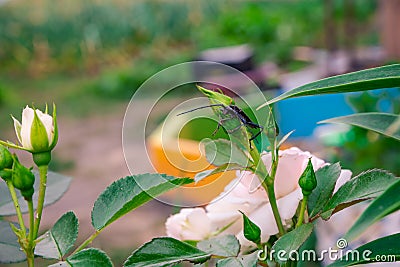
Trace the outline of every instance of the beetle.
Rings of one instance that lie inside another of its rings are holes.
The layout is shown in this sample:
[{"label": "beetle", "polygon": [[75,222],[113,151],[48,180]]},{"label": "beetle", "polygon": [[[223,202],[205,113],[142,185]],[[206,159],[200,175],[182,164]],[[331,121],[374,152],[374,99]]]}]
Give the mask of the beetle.
[{"label": "beetle", "polygon": [[263,131],[264,127],[260,125],[253,122],[245,113],[242,109],[235,105],[212,104],[210,105],[204,106],[196,108],[177,114],[178,116],[198,110],[210,107],[221,107],[221,113],[227,116],[231,115],[230,117],[220,118],[216,129],[214,130],[213,135],[218,131],[223,122],[234,118],[235,117],[240,121],[240,125],[233,129],[225,130],[229,133],[232,133],[239,129],[243,126],[260,130],[256,134],[252,135],[249,141],[251,141],[258,137]]}]

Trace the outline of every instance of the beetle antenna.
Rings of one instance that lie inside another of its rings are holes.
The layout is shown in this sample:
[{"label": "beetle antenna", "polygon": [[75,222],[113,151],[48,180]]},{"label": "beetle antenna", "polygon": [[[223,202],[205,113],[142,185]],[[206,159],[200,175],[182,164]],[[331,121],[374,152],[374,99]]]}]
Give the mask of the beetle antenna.
[{"label": "beetle antenna", "polygon": [[214,107],[218,106],[221,107],[225,107],[225,105],[221,104],[210,104],[212,105],[203,106],[189,110],[178,114],[176,115],[178,116],[188,113],[201,109],[207,108],[210,107]]}]

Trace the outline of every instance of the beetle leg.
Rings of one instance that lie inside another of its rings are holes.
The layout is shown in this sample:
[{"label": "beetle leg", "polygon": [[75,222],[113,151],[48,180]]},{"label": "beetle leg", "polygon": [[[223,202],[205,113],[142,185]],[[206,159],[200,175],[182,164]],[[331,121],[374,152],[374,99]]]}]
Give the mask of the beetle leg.
[{"label": "beetle leg", "polygon": [[254,128],[257,128],[263,130],[264,127],[255,123],[251,121],[248,121],[245,123],[248,127],[256,129]]},{"label": "beetle leg", "polygon": [[216,128],[213,132],[212,135],[213,137],[218,131],[221,125],[219,121]]},{"label": "beetle leg", "polygon": [[260,131],[249,139],[249,141],[251,141],[258,137],[261,133],[262,133],[263,129],[260,129]]},{"label": "beetle leg", "polygon": [[245,125],[241,123],[239,124],[241,125],[239,125],[233,129],[225,130],[229,133],[232,133],[238,130]]}]

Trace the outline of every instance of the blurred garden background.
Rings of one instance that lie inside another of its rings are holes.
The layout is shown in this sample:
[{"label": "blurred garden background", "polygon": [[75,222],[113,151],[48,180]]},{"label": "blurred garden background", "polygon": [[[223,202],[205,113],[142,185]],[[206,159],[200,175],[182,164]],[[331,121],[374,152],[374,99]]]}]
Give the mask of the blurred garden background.
[{"label": "blurred garden background", "polygon": [[[139,86],[148,78],[166,67],[199,58],[204,50],[246,44],[251,50],[252,65],[255,69],[269,66],[262,81],[267,95],[277,93],[294,79],[290,74],[304,70],[323,69],[322,77],[396,62],[400,60],[399,2],[395,0],[324,0],[247,1],[137,0],[84,0],[80,1],[60,0],[0,1],[0,115],[1,138],[15,141],[10,113],[19,118],[22,108],[29,103],[41,108],[46,104],[56,103],[60,130],[60,141],[54,153],[54,162],[50,169],[74,177],[70,189],[61,201],[45,210],[43,223],[49,225],[68,210],[76,211],[81,224],[80,239],[90,235],[90,212],[92,204],[100,192],[115,179],[129,174],[123,158],[121,139],[122,121],[127,104]],[[400,176],[399,143],[361,129],[351,128],[338,131],[300,134],[290,142],[297,144],[318,144],[326,159],[333,161],[340,160],[344,168],[352,169],[354,173],[373,167],[387,169]],[[164,235],[163,222],[174,209],[159,202],[153,202],[137,210],[105,231],[95,243],[115,259],[126,254],[153,236]],[[350,95],[344,103],[349,110],[400,112],[399,89]],[[180,99],[194,94],[195,88],[190,86],[166,98],[165,105],[172,106]],[[162,109],[149,126],[154,130],[164,117]],[[160,82],[159,86],[146,93],[150,98],[162,89],[164,83]],[[290,103],[288,108],[303,107],[302,104]],[[136,172],[152,172],[147,168]]]}]

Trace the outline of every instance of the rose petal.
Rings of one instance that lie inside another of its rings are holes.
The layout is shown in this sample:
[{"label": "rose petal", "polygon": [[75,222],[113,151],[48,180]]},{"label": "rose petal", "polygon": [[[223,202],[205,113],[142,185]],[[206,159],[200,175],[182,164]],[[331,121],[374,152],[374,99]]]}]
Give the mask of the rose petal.
[{"label": "rose petal", "polygon": [[300,188],[299,188],[284,197],[278,199],[277,203],[280,215],[281,215],[281,219],[284,221],[286,220],[290,220],[295,214],[299,203],[303,198],[302,192]]},{"label": "rose petal", "polygon": [[206,238],[211,235],[211,222],[204,209],[202,208],[188,208],[180,210],[180,213],[171,216],[167,219],[166,224],[166,231],[168,236],[181,240],[201,240]]},{"label": "rose petal", "polygon": [[20,122],[12,116],[12,118],[14,122],[14,128],[19,142],[22,146],[21,130],[21,126],[22,127]]},{"label": "rose petal", "polygon": [[352,173],[350,170],[344,169],[342,169],[340,175],[337,180],[334,191],[335,192],[345,183],[351,179]]},{"label": "rose petal", "polygon": [[279,160],[278,167],[275,179],[275,190],[276,198],[278,199],[289,194],[298,188],[298,180],[306,167],[310,157],[312,160],[314,170],[319,169],[324,163],[324,161],[318,158],[313,156],[308,152],[304,152],[299,149],[295,147],[291,148],[286,150],[281,151]]},{"label": "rose petal", "polygon": [[46,114],[41,111],[37,109],[36,108],[36,113],[41,121],[45,127],[49,143],[50,145],[52,142],[54,137],[54,133],[53,118],[48,114]]},{"label": "rose petal", "polygon": [[33,148],[31,144],[31,135],[30,137],[32,124],[34,117],[34,110],[26,105],[22,113],[21,130],[21,143],[23,147],[29,150],[32,150]]},{"label": "rose petal", "polygon": [[256,209],[248,215],[249,219],[258,226],[260,227],[261,231],[261,241],[265,243],[268,239],[270,235],[274,235],[278,233],[279,233],[272,211],[272,209],[270,203],[266,203],[266,204],[261,205]]}]

